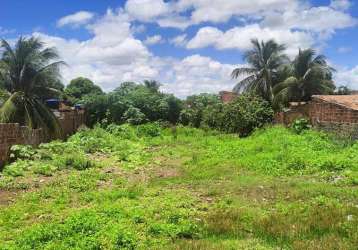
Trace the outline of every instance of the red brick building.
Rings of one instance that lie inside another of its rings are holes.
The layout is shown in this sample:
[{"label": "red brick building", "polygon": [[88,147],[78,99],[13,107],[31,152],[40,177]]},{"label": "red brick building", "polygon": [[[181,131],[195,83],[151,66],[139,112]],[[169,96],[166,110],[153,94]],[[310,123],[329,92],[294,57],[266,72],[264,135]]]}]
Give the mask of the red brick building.
[{"label": "red brick building", "polygon": [[283,112],[280,112],[275,115],[275,122],[287,125],[291,124],[295,119],[303,117],[309,119],[313,126],[327,130],[335,131],[349,134],[358,139],[358,95],[315,95],[310,102],[291,105],[289,109]]},{"label": "red brick building", "polygon": [[230,102],[237,97],[238,97],[238,94],[234,92],[226,91],[222,91],[220,92],[219,93],[220,97],[223,103],[228,103]]}]

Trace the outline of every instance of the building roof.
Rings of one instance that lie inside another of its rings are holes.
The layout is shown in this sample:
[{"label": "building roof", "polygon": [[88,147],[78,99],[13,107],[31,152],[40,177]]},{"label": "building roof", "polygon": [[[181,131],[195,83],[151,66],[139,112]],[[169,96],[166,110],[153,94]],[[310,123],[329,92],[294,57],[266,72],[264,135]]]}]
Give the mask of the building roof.
[{"label": "building roof", "polygon": [[326,102],[333,103],[338,105],[343,106],[350,109],[357,110],[358,110],[358,95],[315,95],[311,97],[314,99],[318,99]]}]

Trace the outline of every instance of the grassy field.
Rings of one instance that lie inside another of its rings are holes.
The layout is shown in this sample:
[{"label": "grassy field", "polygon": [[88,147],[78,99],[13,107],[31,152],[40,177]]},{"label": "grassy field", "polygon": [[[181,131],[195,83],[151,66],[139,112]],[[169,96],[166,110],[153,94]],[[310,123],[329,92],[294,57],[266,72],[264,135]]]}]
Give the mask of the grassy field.
[{"label": "grassy field", "polygon": [[99,128],[79,132],[66,142],[54,142],[42,145],[36,150],[20,146],[13,153],[19,159],[5,168],[0,179],[0,249],[208,249],[325,249],[358,249],[358,144],[345,143],[311,130],[298,136],[283,127],[273,127],[259,130],[249,137],[241,139],[234,135],[228,135],[189,128],[159,129],[154,125],[132,126],[110,126],[107,130]]}]

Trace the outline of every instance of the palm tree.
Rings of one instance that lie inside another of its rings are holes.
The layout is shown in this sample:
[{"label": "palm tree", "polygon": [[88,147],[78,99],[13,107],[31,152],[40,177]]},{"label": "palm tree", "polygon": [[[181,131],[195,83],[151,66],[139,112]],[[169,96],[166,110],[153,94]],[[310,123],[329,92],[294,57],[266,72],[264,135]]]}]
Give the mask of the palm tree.
[{"label": "palm tree", "polygon": [[273,99],[272,87],[273,88],[279,67],[288,61],[287,57],[284,53],[285,45],[277,44],[273,39],[266,42],[262,41],[260,42],[256,39],[252,39],[253,49],[245,53],[244,60],[248,62],[249,67],[236,68],[232,73],[232,77],[236,79],[241,76],[245,76],[245,78],[238,83],[234,88],[233,91],[238,93],[241,92],[254,92],[260,95],[265,99],[271,102]]},{"label": "palm tree", "polygon": [[308,49],[304,50],[300,50],[293,62],[287,67],[287,71],[289,71],[288,77],[276,85],[273,90],[274,94],[274,105],[282,104],[286,104],[290,101],[309,101],[312,95],[323,94],[329,94],[333,93],[335,86],[332,77],[333,69],[328,65],[324,56],[322,55],[317,55],[313,49]]},{"label": "palm tree", "polygon": [[147,88],[154,92],[158,92],[161,85],[158,81],[154,80],[144,80],[143,83]]},{"label": "palm tree", "polygon": [[31,128],[42,128],[54,135],[59,135],[60,131],[59,122],[52,112],[45,106],[41,99],[45,93],[54,92],[59,91],[51,87],[59,78],[59,66],[64,63],[58,60],[58,54],[54,48],[44,48],[44,43],[37,38],[26,38],[20,37],[14,47],[11,47],[7,41],[2,40],[0,46],[3,51],[0,61],[0,84],[9,92],[10,96],[3,104],[0,110],[0,122],[13,122],[28,126]]}]

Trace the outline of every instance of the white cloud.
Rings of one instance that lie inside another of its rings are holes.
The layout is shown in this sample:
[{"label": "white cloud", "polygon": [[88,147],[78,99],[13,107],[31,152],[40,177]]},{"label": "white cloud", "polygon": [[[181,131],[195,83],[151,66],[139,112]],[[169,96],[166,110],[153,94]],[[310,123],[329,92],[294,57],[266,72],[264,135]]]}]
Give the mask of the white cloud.
[{"label": "white cloud", "polygon": [[330,6],[335,9],[342,10],[346,10],[350,8],[352,4],[350,1],[351,0],[331,0],[331,2]]},{"label": "white cloud", "polygon": [[142,24],[138,25],[132,25],[131,28],[131,32],[135,34],[139,34],[145,32],[146,30],[146,26]]},{"label": "white cloud", "polygon": [[294,31],[283,29],[277,29],[263,28],[256,24],[252,24],[246,26],[233,28],[223,32],[215,27],[204,27],[199,30],[194,38],[189,41],[187,45],[189,49],[201,48],[209,46],[213,46],[218,49],[232,49],[247,50],[251,48],[251,39],[254,38],[261,40],[275,39],[278,43],[283,43],[288,45],[287,53],[291,55],[296,53],[299,47],[305,48],[313,46],[314,41],[311,34],[301,31]]},{"label": "white cloud", "polygon": [[134,38],[129,16],[120,9],[117,11],[108,10],[106,14],[91,25],[86,28],[93,34],[92,38],[84,41],[80,41],[75,39],[66,39],[59,37],[51,36],[41,33],[34,33],[35,36],[41,37],[44,42],[51,46],[56,46],[62,58],[69,66],[62,69],[65,83],[76,77],[81,76],[87,77],[99,84],[106,90],[110,90],[117,86],[120,82],[130,80],[141,80],[144,78],[154,78],[158,76],[158,70],[151,66],[150,60],[152,56],[144,44],[139,40]]},{"label": "white cloud", "polygon": [[280,11],[293,8],[297,5],[297,0],[258,0],[254,1],[250,0],[224,0],[226,1],[218,0],[181,0],[177,3],[179,7],[186,10],[192,8],[194,9],[191,14],[191,18],[194,23],[208,22],[207,21],[216,23],[228,21],[231,17],[235,16],[252,15],[258,15],[263,12],[270,11]]},{"label": "white cloud", "polygon": [[216,93],[221,90],[231,90],[235,84],[235,80],[230,79],[230,75],[235,66],[230,64],[223,64],[208,57],[206,57],[195,54],[196,55],[189,56],[179,61],[176,60],[171,62],[172,65],[164,77],[170,84],[163,84],[163,91],[174,93],[180,97],[184,97],[188,95],[203,93]]},{"label": "white cloud", "polygon": [[57,25],[58,27],[62,27],[67,25],[76,26],[87,24],[92,18],[93,20],[94,15],[93,13],[86,11],[80,11],[73,14],[66,16],[63,17],[57,21]]},{"label": "white cloud", "polygon": [[[204,22],[224,22],[232,17],[239,19],[240,26],[232,27],[225,30],[221,30],[212,25],[200,28],[195,36],[190,39],[183,33],[168,40],[170,44],[191,49],[201,48],[211,46],[219,50],[230,49],[248,50],[251,46],[250,39],[255,38],[266,40],[272,38],[289,46],[287,51],[291,55],[296,54],[299,47],[304,48],[317,45],[316,41],[324,41],[337,29],[349,27],[356,22],[347,12],[342,3],[338,5],[333,0],[331,6],[319,7],[311,7],[297,0],[193,0],[164,1],[160,0],[128,0],[124,9],[109,10],[101,17],[94,19],[93,16],[85,21],[69,19],[62,25],[72,25],[87,24],[85,27],[93,37],[83,41],[53,36],[38,32],[33,34],[41,37],[49,45],[57,47],[63,59],[69,66],[62,69],[65,83],[78,76],[88,77],[101,86],[104,90],[108,91],[118,86],[122,81],[141,81],[145,79],[157,79],[162,82],[164,91],[174,93],[178,96],[182,97],[203,92],[217,92],[221,90],[231,90],[237,81],[231,79],[230,74],[235,67],[240,66],[222,63],[212,58],[195,54],[182,59],[157,57],[150,52],[147,46],[164,41],[159,32],[156,36],[149,36],[143,41],[136,38],[135,34],[146,31],[143,22],[154,22],[163,27],[172,27],[184,29],[188,26]],[[349,83],[355,85],[358,89],[358,66],[352,69],[341,69],[336,76],[337,82],[344,84]]]},{"label": "white cloud", "polygon": [[181,34],[183,35],[179,35],[169,40],[170,43],[178,47],[182,47],[186,46],[187,42],[188,42],[187,37],[187,35],[185,34]]},{"label": "white cloud", "polygon": [[15,32],[15,29],[6,29],[0,26],[0,35],[6,35],[11,34]]},{"label": "white cloud", "polygon": [[350,69],[345,68],[341,69],[338,69],[337,73],[335,75],[335,81],[338,87],[339,86],[346,86],[354,90],[358,90],[358,65]]},{"label": "white cloud", "polygon": [[357,22],[353,17],[346,13],[341,11],[336,10],[330,7],[323,6],[306,9],[298,9],[285,11],[284,13],[267,13],[265,18],[262,23],[263,26],[272,28],[276,28],[297,29],[310,31],[317,32],[332,32],[336,29],[340,29],[354,26]]},{"label": "white cloud", "polygon": [[161,16],[172,13],[169,4],[161,0],[128,0],[125,5],[125,9],[130,15],[138,20],[143,21],[150,21],[160,16]]},{"label": "white cloud", "polygon": [[148,36],[144,41],[145,44],[148,45],[153,45],[161,43],[165,42],[164,41],[164,40],[161,35],[155,35],[153,36]]},{"label": "white cloud", "polygon": [[352,51],[352,48],[350,47],[339,47],[337,51],[340,53],[348,53]]}]

